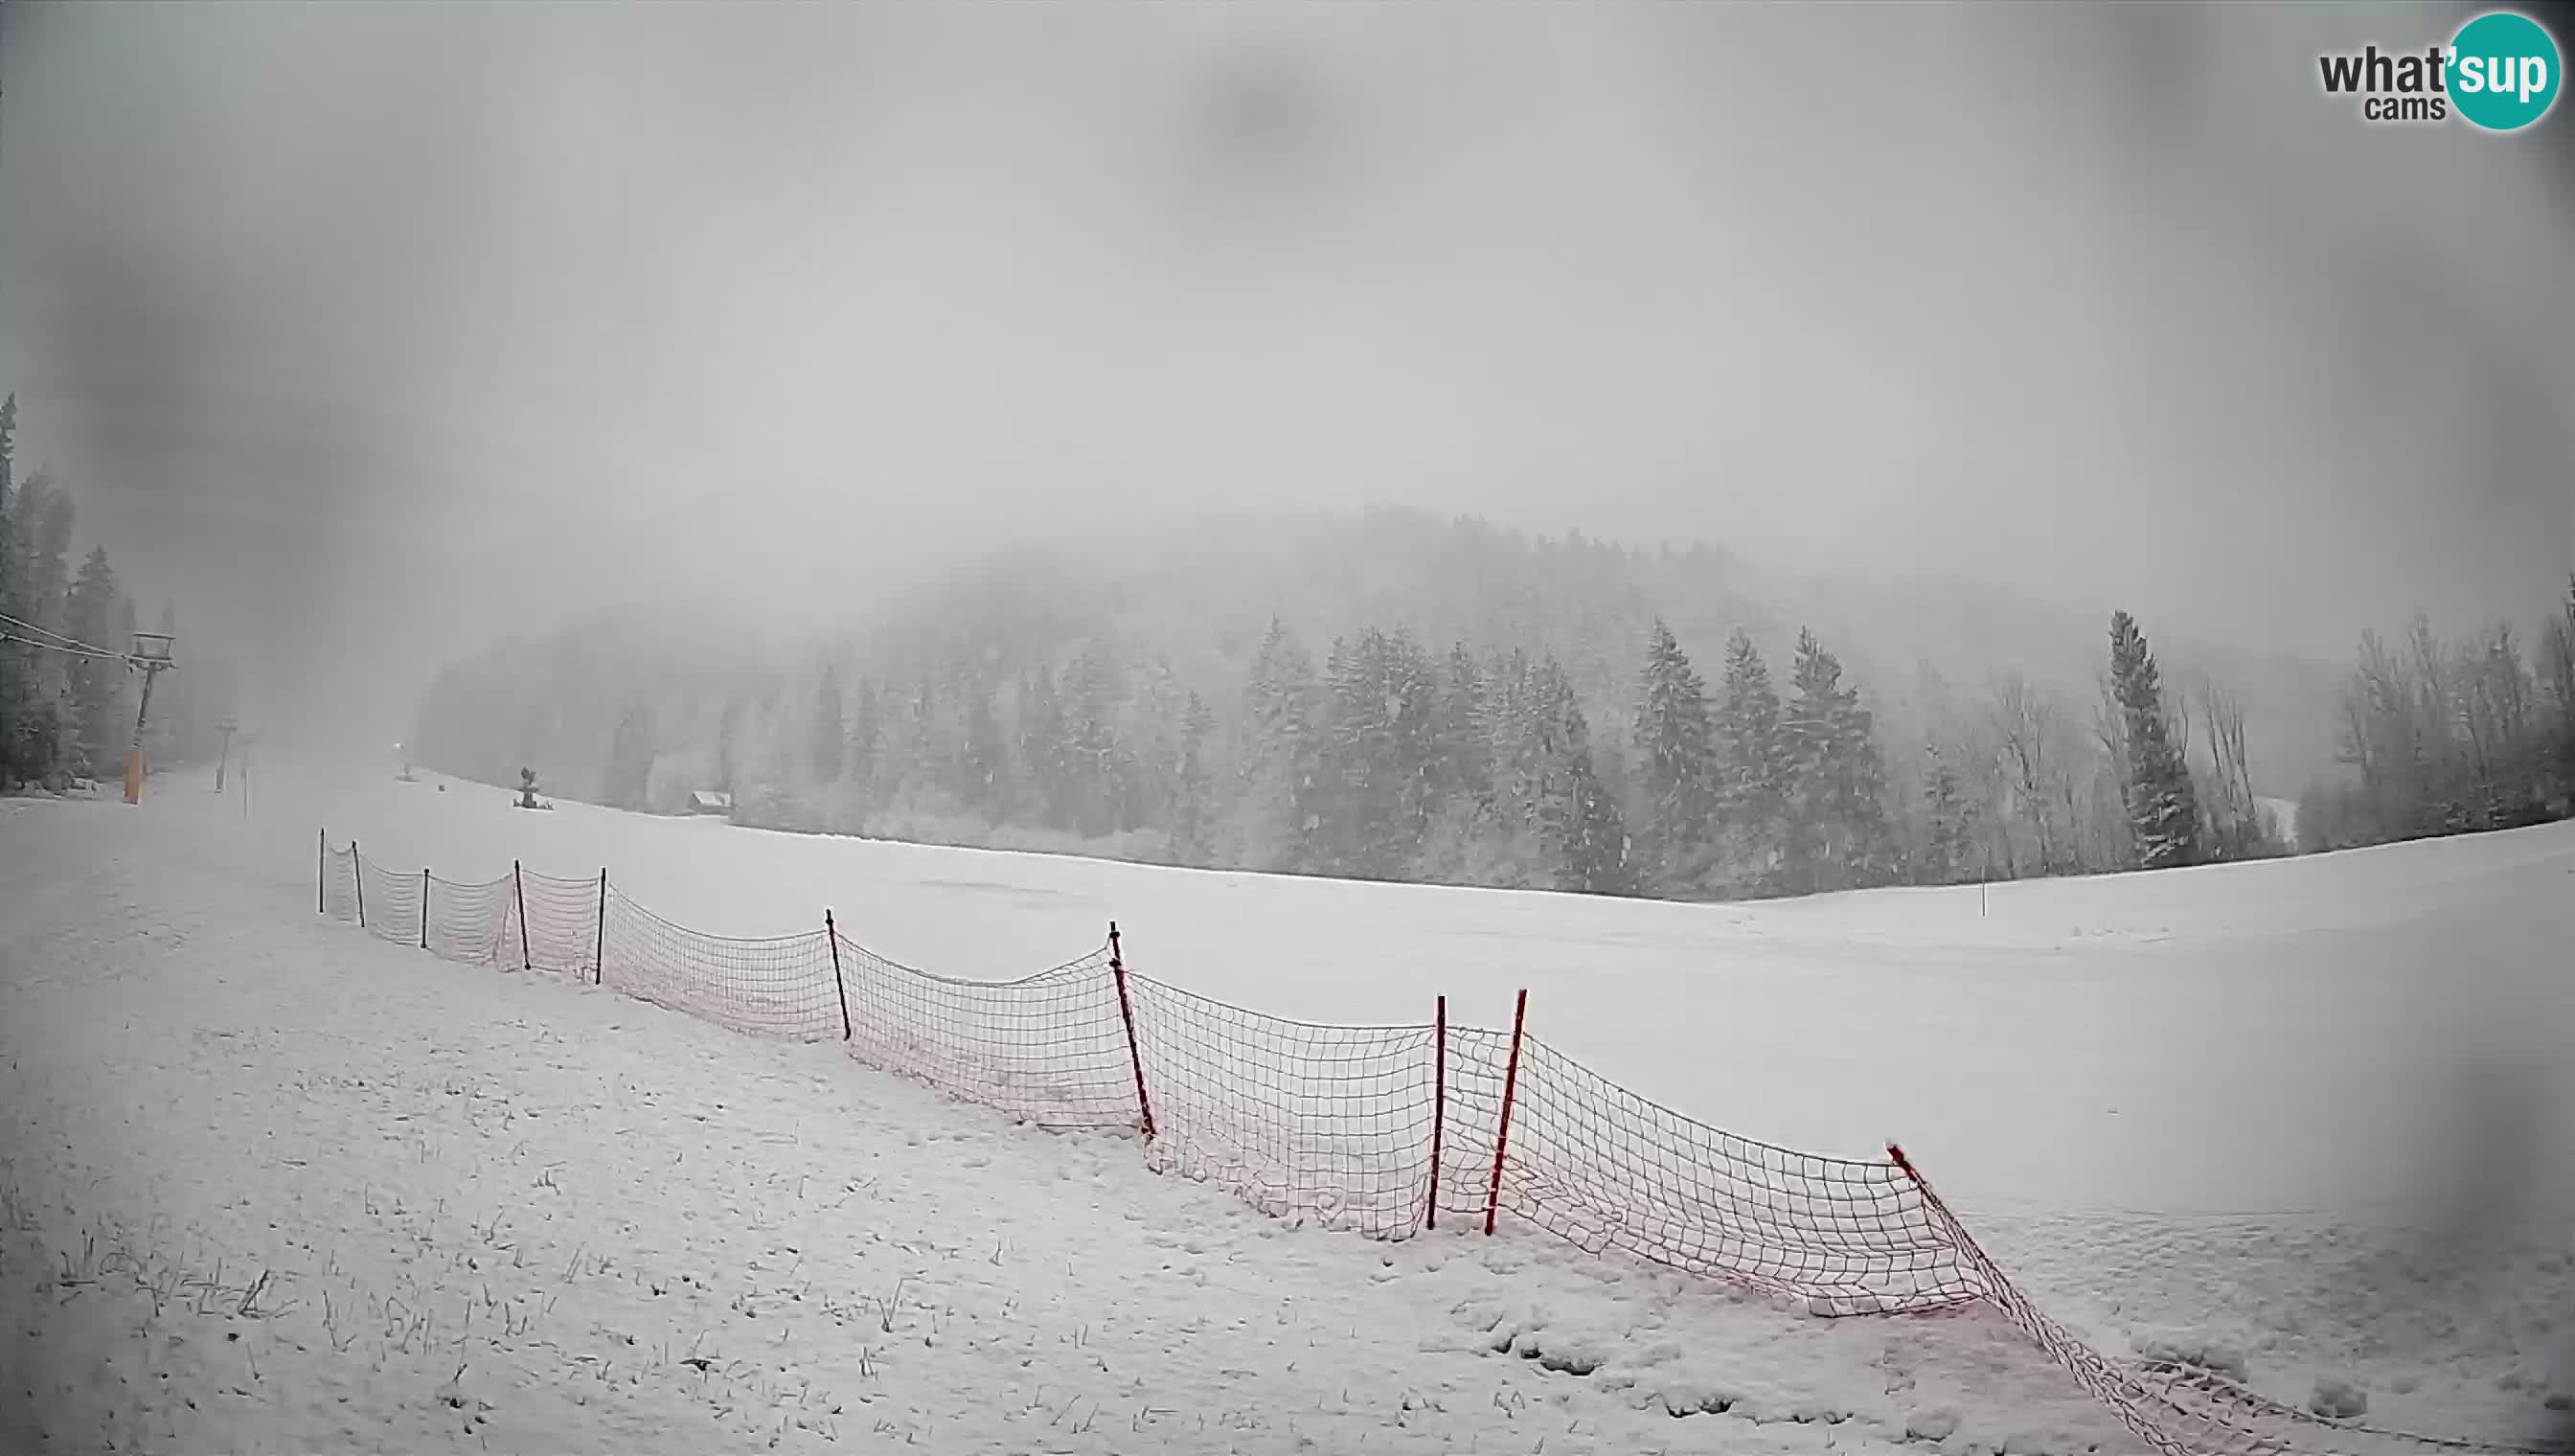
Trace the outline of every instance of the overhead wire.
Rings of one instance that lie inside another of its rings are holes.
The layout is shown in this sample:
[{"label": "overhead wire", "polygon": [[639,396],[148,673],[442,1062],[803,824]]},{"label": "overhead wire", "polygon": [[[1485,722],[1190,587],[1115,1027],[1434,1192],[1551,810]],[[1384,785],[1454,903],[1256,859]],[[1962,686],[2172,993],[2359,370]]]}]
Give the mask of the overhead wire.
[{"label": "overhead wire", "polygon": [[0,643],[11,643],[90,659],[132,663],[134,655],[101,649],[76,638],[0,613],[0,629],[11,628],[37,635],[31,638],[0,630]]}]

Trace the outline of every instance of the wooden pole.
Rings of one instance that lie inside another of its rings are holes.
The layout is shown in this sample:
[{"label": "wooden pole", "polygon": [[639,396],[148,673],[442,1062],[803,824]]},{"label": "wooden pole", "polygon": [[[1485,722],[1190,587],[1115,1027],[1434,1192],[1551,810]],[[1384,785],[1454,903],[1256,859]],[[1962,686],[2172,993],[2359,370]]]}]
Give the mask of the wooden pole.
[{"label": "wooden pole", "polygon": [[845,1042],[854,1039],[854,1028],[848,1004],[839,948],[839,939],[832,910],[827,906],[826,914],[827,938],[830,944],[837,993],[843,1017]]},{"label": "wooden pole", "polygon": [[1445,1024],[1445,995],[1436,997],[1434,1028],[1433,1112],[1430,1134],[1429,1173],[1423,1222],[1425,1229],[1435,1228],[1444,1118]]},{"label": "wooden pole", "polygon": [[516,900],[523,954],[523,970],[532,970],[532,955],[529,948],[529,930],[524,898],[523,873],[520,862],[514,858],[513,875],[514,896]]},{"label": "wooden pole", "polygon": [[358,922],[362,928],[366,926],[363,892],[363,861],[360,856],[359,843],[353,838],[351,851],[353,876]]},{"label": "wooden pole", "polygon": [[1158,1135],[1141,1061],[1141,1055],[1121,947],[1120,931],[1113,920],[1109,930],[1111,960],[1123,1021],[1130,1047],[1132,1064],[1139,1101],[1142,1133],[1149,1141]]},{"label": "wooden pole", "polygon": [[608,870],[604,866],[599,879],[597,928],[595,938],[595,985],[604,985],[604,933],[605,913],[608,896]]},{"label": "wooden pole", "polygon": [[431,909],[431,871],[425,866],[422,872],[422,901],[420,915],[420,948],[427,950],[429,946],[429,925]]},{"label": "wooden pole", "polygon": [[1484,1232],[1488,1236],[1494,1232],[1507,1140],[1515,1098],[1516,1076],[1522,1042],[1527,991],[1523,987],[1517,994],[1511,1037],[1484,1223]]},{"label": "wooden pole", "polygon": [[328,855],[326,826],[318,831],[317,856],[317,914],[327,914],[327,869]]}]

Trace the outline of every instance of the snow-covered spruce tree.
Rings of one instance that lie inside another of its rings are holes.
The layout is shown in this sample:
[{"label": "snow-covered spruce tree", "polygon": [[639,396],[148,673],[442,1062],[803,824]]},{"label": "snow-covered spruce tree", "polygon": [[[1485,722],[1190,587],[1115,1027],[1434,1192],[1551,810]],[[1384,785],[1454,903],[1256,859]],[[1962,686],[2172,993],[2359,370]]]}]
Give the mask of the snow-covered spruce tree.
[{"label": "snow-covered spruce tree", "polygon": [[1843,846],[1834,817],[1841,797],[1835,780],[1840,765],[1836,742],[1840,670],[1838,662],[1825,653],[1811,631],[1801,628],[1792,664],[1791,695],[1783,705],[1780,728],[1781,761],[1784,769],[1780,888],[1794,894],[1844,887],[1837,870]]},{"label": "snow-covered spruce tree", "polygon": [[1206,748],[1215,728],[1215,720],[1195,690],[1187,694],[1178,733],[1178,759],[1170,832],[1171,857],[1185,865],[1204,866],[1213,862],[1213,785],[1205,760]]},{"label": "snow-covered spruce tree", "polygon": [[1437,816],[1446,789],[1439,772],[1441,748],[1438,732],[1441,683],[1436,665],[1408,629],[1399,627],[1386,638],[1384,692],[1392,713],[1391,761],[1396,789],[1396,822],[1391,833],[1396,861],[1388,873],[1399,878],[1414,864]]},{"label": "snow-covered spruce tree", "polygon": [[1550,658],[1541,665],[1536,686],[1538,731],[1541,738],[1541,784],[1538,805],[1541,839],[1556,888],[1594,894],[1630,894],[1638,887],[1629,865],[1630,841],[1613,794],[1595,771],[1589,747],[1586,721],[1560,668]]},{"label": "snow-covered spruce tree", "polygon": [[629,705],[620,718],[613,734],[600,792],[601,802],[611,807],[641,810],[649,808],[649,788],[652,767],[658,751],[651,706],[637,700]]},{"label": "snow-covered spruce tree", "polygon": [[1459,642],[1449,651],[1439,676],[1429,732],[1434,807],[1413,870],[1417,877],[1437,883],[1485,883],[1481,860],[1501,831],[1494,810],[1494,750],[1490,704],[1483,669],[1467,646]]},{"label": "snow-covered spruce tree", "polygon": [[2148,646],[2132,617],[2123,611],[2113,613],[2110,628],[2110,670],[2115,694],[2121,708],[2129,752],[2130,816],[2141,868],[2173,867],[2197,862],[2201,839],[2200,815],[2190,769],[2173,737],[2164,708],[2160,672]]},{"label": "snow-covered spruce tree", "polygon": [[816,693],[808,750],[813,779],[819,784],[832,784],[841,778],[847,758],[847,733],[843,698],[834,665],[826,664]]},{"label": "snow-covered spruce tree", "polygon": [[883,723],[874,801],[882,805],[917,808],[936,786],[939,751],[935,725],[940,711],[938,689],[926,672],[890,689],[880,699]]},{"label": "snow-covered spruce tree", "polygon": [[[12,614],[48,630],[63,631],[75,513],[70,497],[40,470],[30,473],[16,489],[13,505],[18,570],[15,591],[20,611]],[[18,654],[19,721],[16,739],[9,745],[18,777],[60,788],[69,776],[79,719],[69,677],[70,657],[14,644],[5,650]]]},{"label": "snow-covered spruce tree", "polygon": [[[127,669],[118,661],[82,658],[72,660],[68,673],[76,724],[75,770],[95,777],[114,773],[121,762],[131,727],[122,710]],[[111,650],[122,650],[122,641],[115,638],[122,595],[103,548],[93,548],[73,584],[67,608],[68,631],[75,639]]]},{"label": "snow-covered spruce tree", "polygon": [[1457,643],[1449,651],[1438,693],[1431,731],[1434,771],[1440,781],[1442,808],[1453,808],[1459,801],[1488,806],[1493,789],[1493,753],[1489,704],[1482,669],[1464,643]]},{"label": "snow-covered spruce tree", "polygon": [[784,694],[764,712],[756,715],[745,737],[745,760],[742,772],[743,785],[735,804],[737,821],[757,827],[793,829],[811,827],[800,804],[801,770],[809,760],[808,727],[802,720],[794,693]]},{"label": "snow-covered spruce tree", "polygon": [[1393,878],[1411,865],[1428,826],[1435,688],[1423,656],[1409,635],[1368,627],[1349,640],[1336,640],[1326,665],[1325,730],[1320,736],[1320,767],[1314,809],[1319,819],[1317,841],[1326,865],[1335,872],[1368,878]]},{"label": "snow-covered spruce tree", "polygon": [[1739,630],[1729,639],[1714,732],[1718,766],[1717,812],[1725,830],[1728,887],[1740,892],[1759,893],[1775,887],[1782,851],[1785,787],[1789,777],[1782,744],[1779,701],[1766,666],[1748,636]]},{"label": "snow-covered spruce tree", "polygon": [[994,685],[979,678],[964,683],[960,787],[966,806],[989,817],[1001,817],[1012,796],[1010,763],[1001,723],[994,705]]},{"label": "snow-covered spruce tree", "polygon": [[744,710],[739,697],[729,695],[720,711],[713,762],[713,791],[729,795],[735,793],[740,772],[738,739]]},{"label": "snow-covered spruce tree", "polygon": [[1924,833],[1913,876],[1916,883],[1936,885],[1956,882],[1972,856],[1970,811],[1961,777],[1944,756],[1937,741],[1925,745],[1927,765],[1923,781]]},{"label": "snow-covered spruce tree", "polygon": [[1782,725],[1783,756],[1788,771],[1784,843],[1787,887],[1796,892],[1840,889],[1880,882],[1889,874],[1884,760],[1875,736],[1873,716],[1859,706],[1857,690],[1843,685],[1841,663],[1808,631],[1800,631],[1793,677],[1795,695],[1786,708]]},{"label": "snow-covered spruce tree", "polygon": [[1334,637],[1325,652],[1321,677],[1321,714],[1317,727],[1316,771],[1309,782],[1306,802],[1315,819],[1312,867],[1328,873],[1371,877],[1364,838],[1373,807],[1370,771],[1388,716],[1374,700],[1360,656],[1367,644]]},{"label": "snow-covered spruce tree", "polygon": [[1026,821],[1050,828],[1061,827],[1065,818],[1062,711],[1053,673],[1048,664],[1040,663],[1027,672],[1020,684],[1014,717],[1015,746],[1023,797],[1018,811]]},{"label": "snow-covered spruce tree", "polygon": [[1272,620],[1253,659],[1245,692],[1240,745],[1242,858],[1247,867],[1278,870],[1312,869],[1318,857],[1314,834],[1320,823],[1312,804],[1319,785],[1318,745],[1315,729],[1317,688],[1311,657],[1281,620]]},{"label": "snow-covered spruce tree", "polygon": [[1657,618],[1649,635],[1633,729],[1641,820],[1637,826],[1639,877],[1661,894],[1686,895],[1704,890],[1713,861],[1717,768],[1706,688],[1665,623]]},{"label": "snow-covered spruce tree", "polygon": [[863,807],[875,807],[879,763],[885,728],[883,695],[877,683],[863,678],[852,693],[848,732],[848,754],[845,772],[851,783],[860,790],[859,801]]},{"label": "snow-covered spruce tree", "polygon": [[1132,826],[1125,818],[1129,769],[1115,722],[1121,689],[1116,666],[1104,645],[1094,643],[1068,667],[1060,688],[1066,728],[1065,745],[1071,819],[1067,827],[1088,837],[1101,837]]}]

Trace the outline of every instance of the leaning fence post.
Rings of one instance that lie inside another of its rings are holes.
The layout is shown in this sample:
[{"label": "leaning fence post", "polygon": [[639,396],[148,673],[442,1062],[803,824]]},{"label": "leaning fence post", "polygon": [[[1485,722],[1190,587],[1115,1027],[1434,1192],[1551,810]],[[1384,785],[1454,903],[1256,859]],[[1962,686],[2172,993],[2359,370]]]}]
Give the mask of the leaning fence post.
[{"label": "leaning fence post", "polygon": [[532,954],[529,947],[529,930],[524,898],[523,873],[520,862],[514,858],[513,873],[513,889],[518,911],[519,926],[523,953],[523,971],[532,971]]},{"label": "leaning fence post", "polygon": [[1112,921],[1109,928],[1110,962],[1117,989],[1122,1017],[1130,1047],[1132,1064],[1140,1108],[1141,1130],[1149,1141],[1158,1135],[1142,1065],[1128,985],[1127,973],[1122,958],[1120,935],[1116,922]]},{"label": "leaning fence post", "polygon": [[422,871],[422,900],[420,916],[420,949],[429,950],[429,927],[431,908],[431,873],[426,865]]},{"label": "leaning fence post", "polygon": [[366,926],[366,920],[363,893],[363,861],[360,856],[359,842],[353,838],[351,851],[353,884],[359,924],[362,928]]},{"label": "leaning fence post", "polygon": [[1434,1023],[1434,1058],[1433,1103],[1430,1136],[1429,1172],[1423,1223],[1425,1229],[1435,1228],[1444,1117],[1444,1084],[1446,1031],[1445,994],[1437,996]]},{"label": "leaning fence post", "polygon": [[594,985],[604,985],[604,934],[605,914],[608,897],[608,870],[604,866],[599,879],[597,925],[595,936]]},{"label": "leaning fence post", "polygon": [[327,914],[327,898],[326,894],[328,850],[327,845],[327,825],[318,831],[317,860],[317,914]]},{"label": "leaning fence post", "polygon": [[843,1018],[845,1042],[854,1039],[854,1030],[848,1005],[839,949],[839,939],[832,909],[826,908],[827,939],[830,944],[837,994]]},{"label": "leaning fence post", "polygon": [[1488,1236],[1494,1232],[1498,1201],[1508,1136],[1515,1097],[1516,1075],[1520,1057],[1527,991],[1522,987],[1517,994],[1490,1181],[1484,1220],[1484,1232]]}]

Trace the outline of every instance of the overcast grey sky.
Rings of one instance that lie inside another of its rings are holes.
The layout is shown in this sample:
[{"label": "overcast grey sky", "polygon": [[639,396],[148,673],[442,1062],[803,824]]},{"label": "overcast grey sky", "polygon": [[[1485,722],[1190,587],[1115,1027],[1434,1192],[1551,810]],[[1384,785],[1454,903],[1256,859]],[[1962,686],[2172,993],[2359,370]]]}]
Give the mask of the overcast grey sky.
[{"label": "overcast grey sky", "polygon": [[196,622],[269,645],[275,712],[359,662],[370,700],[399,694],[509,620],[535,622],[684,573],[817,611],[974,544],[1187,510],[1401,503],[1642,541],[1706,538],[1781,570],[1954,571],[2068,603],[2325,655],[2421,606],[2458,630],[2494,613],[2535,614],[2575,566],[2575,223],[2542,136],[2368,125],[2316,92],[2316,50],[2429,45],[2467,13],[2447,7],[1202,7],[10,6],[0,28],[0,379],[22,395],[24,466],[50,460],[146,594],[175,593]]}]

